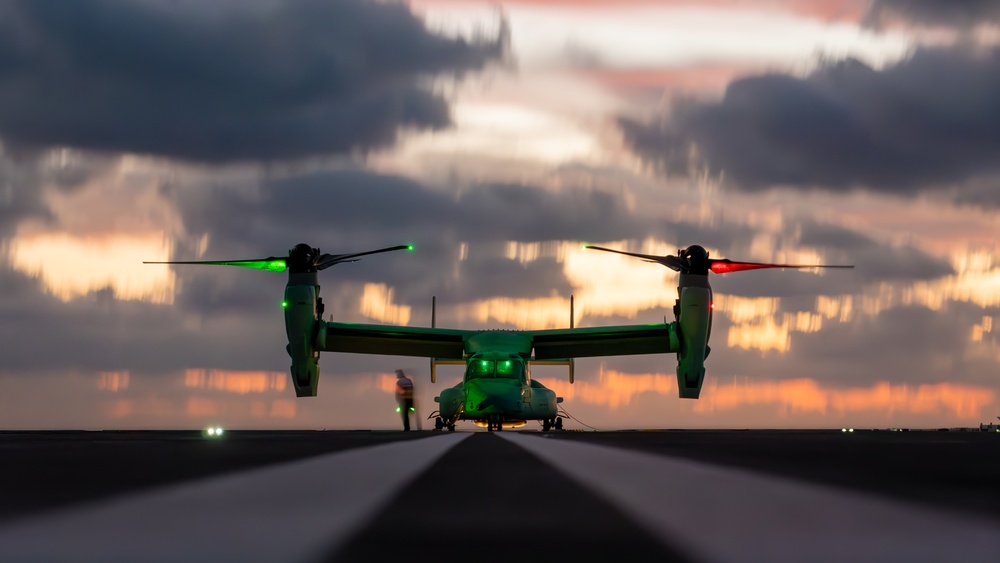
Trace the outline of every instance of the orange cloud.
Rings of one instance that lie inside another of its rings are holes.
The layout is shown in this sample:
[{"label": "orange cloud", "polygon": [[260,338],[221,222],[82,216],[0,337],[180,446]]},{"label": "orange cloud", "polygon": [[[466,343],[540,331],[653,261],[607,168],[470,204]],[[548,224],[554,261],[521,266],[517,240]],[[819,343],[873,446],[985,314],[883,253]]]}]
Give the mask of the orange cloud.
[{"label": "orange cloud", "polygon": [[980,419],[985,407],[994,403],[997,398],[994,389],[967,385],[947,383],[922,385],[894,384],[879,381],[870,387],[836,388],[825,387],[815,380],[807,378],[779,381],[735,382],[728,384],[716,384],[703,391],[702,397],[694,407],[695,411],[705,413],[730,410],[749,405],[773,405],[795,412],[810,412],[824,414],[834,411],[839,414],[869,411],[909,414],[947,414],[963,419]]},{"label": "orange cloud", "polygon": [[284,391],[287,385],[287,376],[281,372],[220,370],[199,368],[185,369],[184,386],[190,388],[209,389],[223,391],[243,395],[251,393],[263,393],[271,391],[280,392]]},{"label": "orange cloud", "polygon": [[107,372],[99,372],[97,385],[99,389],[115,392],[127,389],[129,385],[130,373],[127,369],[123,371]]},{"label": "orange cloud", "polygon": [[[869,387],[834,388],[824,386],[812,378],[719,383],[718,379],[709,378],[699,400],[691,402],[692,411],[700,413],[727,411],[747,406],[773,405],[783,411],[824,414],[834,412],[841,414],[869,411],[908,414],[947,414],[961,419],[976,420],[982,418],[985,408],[997,402],[997,391],[985,387],[948,383],[917,385],[877,382]],[[589,404],[605,406],[612,411],[629,405],[637,395],[651,392],[666,396],[676,396],[676,375],[655,373],[629,374],[607,369],[602,366],[597,382],[579,381],[573,384],[561,379],[539,378],[542,383],[570,402],[576,400]]]},{"label": "orange cloud", "polygon": [[654,392],[663,395],[676,395],[676,375],[650,374],[626,374],[612,370],[605,370],[602,365],[597,383],[578,381],[572,384],[565,380],[548,378],[538,378],[539,382],[556,392],[557,396],[563,397],[567,401],[579,400],[585,403],[604,405],[613,410],[629,405],[633,397],[641,393]]},{"label": "orange cloud", "polygon": [[759,65],[709,64],[664,68],[603,68],[589,69],[581,71],[584,76],[608,87],[619,89],[627,89],[652,87],[691,92],[710,92],[721,91],[736,78],[758,73],[764,69]]}]

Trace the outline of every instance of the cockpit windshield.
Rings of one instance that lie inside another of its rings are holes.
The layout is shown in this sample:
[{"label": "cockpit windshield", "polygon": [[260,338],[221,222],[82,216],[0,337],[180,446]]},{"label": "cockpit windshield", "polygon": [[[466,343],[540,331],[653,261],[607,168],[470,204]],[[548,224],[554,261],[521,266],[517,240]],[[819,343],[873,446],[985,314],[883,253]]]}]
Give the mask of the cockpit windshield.
[{"label": "cockpit windshield", "polygon": [[490,378],[500,378],[523,379],[524,370],[522,362],[515,360],[499,360],[473,359],[468,365],[466,375],[466,379]]}]

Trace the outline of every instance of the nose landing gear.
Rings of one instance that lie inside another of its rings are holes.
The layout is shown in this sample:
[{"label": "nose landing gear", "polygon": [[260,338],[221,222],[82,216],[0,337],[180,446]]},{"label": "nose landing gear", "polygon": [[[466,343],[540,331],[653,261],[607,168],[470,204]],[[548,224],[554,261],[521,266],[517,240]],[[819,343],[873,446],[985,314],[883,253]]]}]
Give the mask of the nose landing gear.
[{"label": "nose landing gear", "polygon": [[435,417],[434,428],[435,431],[440,431],[447,427],[447,430],[452,432],[455,431],[455,420],[447,420],[439,416],[434,416],[440,413],[436,411],[430,415]]},{"label": "nose landing gear", "polygon": [[543,420],[542,427],[543,425],[543,431],[549,431],[550,429],[561,430],[563,429],[563,418],[558,416],[553,419],[547,419]]},{"label": "nose landing gear", "polygon": [[502,431],[502,421],[499,415],[490,415],[490,416],[487,422],[487,427],[489,432],[496,431]]}]

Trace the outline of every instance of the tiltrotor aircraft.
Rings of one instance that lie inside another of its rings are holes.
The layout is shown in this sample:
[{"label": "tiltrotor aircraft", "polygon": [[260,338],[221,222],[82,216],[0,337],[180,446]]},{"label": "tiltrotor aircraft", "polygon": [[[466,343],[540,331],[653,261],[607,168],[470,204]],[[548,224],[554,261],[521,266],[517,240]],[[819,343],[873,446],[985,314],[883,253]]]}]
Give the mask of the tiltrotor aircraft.
[{"label": "tiltrotor aircraft", "polygon": [[229,261],[146,262],[164,264],[201,264],[234,266],[278,272],[289,270],[283,304],[293,386],[299,398],[317,395],[320,351],[424,357],[431,358],[431,381],[435,381],[437,364],[465,364],[463,381],[442,391],[435,399],[439,404],[434,428],[453,431],[458,420],[469,420],[492,431],[523,426],[529,420],[541,421],[544,430],[563,428],[557,405],[563,400],[530,376],[530,365],[567,365],[570,383],[574,382],[573,358],[618,355],[676,353],[678,360],[676,371],[680,398],[698,399],[703,381],[714,307],[708,272],[720,274],[765,268],[850,268],[854,266],[773,264],[712,259],[703,247],[696,245],[678,251],[677,255],[655,256],[586,245],[585,248],[621,254],[655,262],[679,272],[678,297],[672,310],[676,321],[650,324],[573,328],[539,330],[471,330],[436,328],[433,313],[431,327],[343,323],[323,320],[324,306],[316,273],[336,264],[357,261],[363,256],[398,250],[413,250],[413,245],[401,245],[352,254],[327,254],[304,243],[294,246],[285,257]]}]

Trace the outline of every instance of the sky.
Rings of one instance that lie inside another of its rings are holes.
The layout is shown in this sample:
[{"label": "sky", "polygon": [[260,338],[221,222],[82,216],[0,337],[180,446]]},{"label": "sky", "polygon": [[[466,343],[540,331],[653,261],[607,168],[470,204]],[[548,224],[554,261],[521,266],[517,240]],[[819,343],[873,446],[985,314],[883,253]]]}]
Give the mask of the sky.
[{"label": "sky", "polygon": [[0,429],[323,428],[398,428],[392,389],[397,367],[414,376],[420,418],[431,414],[435,394],[461,380],[461,367],[444,366],[431,384],[427,359],[324,353],[318,397],[296,399],[289,378],[281,304],[285,275],[231,268],[142,265],[143,261],[248,259],[283,254],[300,241],[334,254],[414,243],[416,252],[373,255],[320,273],[326,315],[338,321],[429,326],[434,296],[438,327],[472,329],[566,328],[573,295],[576,327],[662,322],[676,299],[676,274],[656,264],[581,248],[583,243],[661,255],[698,243],[719,259],[856,265],[853,270],[767,270],[712,276],[716,299],[711,354],[700,400],[678,399],[672,354],[578,359],[574,385],[562,367],[536,367],[532,375],[564,398],[569,428],[925,428],[977,426],[1000,411],[1000,165],[1000,9],[994,1],[873,0],[557,0],[376,2],[369,0],[78,0],[70,4],[0,0]]}]

